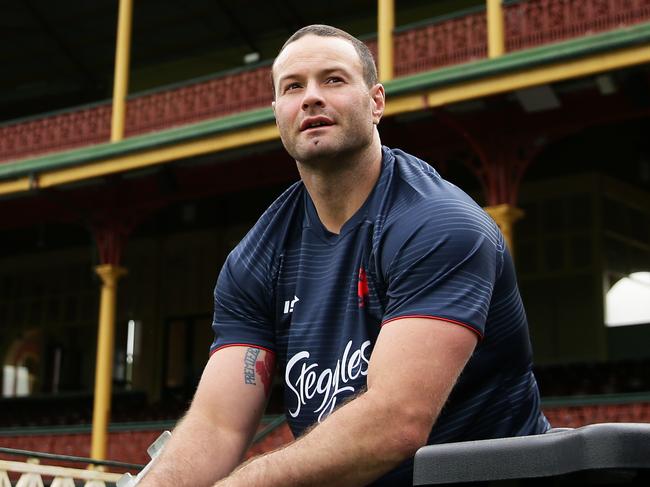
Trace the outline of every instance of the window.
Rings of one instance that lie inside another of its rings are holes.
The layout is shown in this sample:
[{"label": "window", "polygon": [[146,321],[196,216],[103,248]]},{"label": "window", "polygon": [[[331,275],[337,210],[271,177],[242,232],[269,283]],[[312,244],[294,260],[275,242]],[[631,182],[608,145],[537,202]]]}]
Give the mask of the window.
[{"label": "window", "polygon": [[27,396],[30,394],[31,384],[29,371],[26,366],[3,365],[3,378],[2,397],[12,397]]},{"label": "window", "polygon": [[650,272],[634,272],[620,279],[611,287],[606,296],[606,314],[605,321],[606,325],[610,327],[639,324],[650,323]]}]

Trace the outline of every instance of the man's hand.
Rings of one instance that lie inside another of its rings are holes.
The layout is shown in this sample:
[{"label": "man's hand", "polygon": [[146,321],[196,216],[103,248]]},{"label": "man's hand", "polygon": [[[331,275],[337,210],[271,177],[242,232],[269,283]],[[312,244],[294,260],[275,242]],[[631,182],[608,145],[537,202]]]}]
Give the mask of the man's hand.
[{"label": "man's hand", "polygon": [[231,476],[218,483],[217,486],[352,486],[368,484],[413,455],[417,449],[425,444],[433,424],[477,342],[477,334],[467,328],[434,319],[404,318],[390,322],[381,330],[370,360],[367,391],[338,409],[328,418],[300,439],[286,447],[248,462]]},{"label": "man's hand", "polygon": [[267,351],[247,346],[235,346],[222,349],[213,354],[206,366],[189,411],[174,431],[172,437],[150,471],[139,483],[139,487],[159,486],[190,486],[195,487],[212,485],[215,481],[229,474],[240,463],[257,428],[269,394],[274,365],[274,355]]}]

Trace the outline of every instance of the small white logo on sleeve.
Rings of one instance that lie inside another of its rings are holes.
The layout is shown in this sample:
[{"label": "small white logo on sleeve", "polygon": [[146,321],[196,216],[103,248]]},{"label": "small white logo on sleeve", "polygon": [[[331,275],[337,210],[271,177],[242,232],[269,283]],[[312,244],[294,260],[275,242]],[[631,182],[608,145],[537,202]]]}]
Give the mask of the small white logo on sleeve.
[{"label": "small white logo on sleeve", "polygon": [[284,302],[284,314],[287,314],[293,312],[295,304],[300,300],[299,299],[295,294],[293,300],[288,300]]}]

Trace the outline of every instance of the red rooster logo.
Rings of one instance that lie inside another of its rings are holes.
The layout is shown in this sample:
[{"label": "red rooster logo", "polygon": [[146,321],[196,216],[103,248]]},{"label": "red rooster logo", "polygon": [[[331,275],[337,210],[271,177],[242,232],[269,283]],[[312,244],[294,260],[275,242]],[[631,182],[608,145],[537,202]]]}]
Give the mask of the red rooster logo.
[{"label": "red rooster logo", "polygon": [[358,285],[358,303],[360,308],[365,307],[366,301],[369,294],[369,290],[366,272],[362,266],[359,270]]}]

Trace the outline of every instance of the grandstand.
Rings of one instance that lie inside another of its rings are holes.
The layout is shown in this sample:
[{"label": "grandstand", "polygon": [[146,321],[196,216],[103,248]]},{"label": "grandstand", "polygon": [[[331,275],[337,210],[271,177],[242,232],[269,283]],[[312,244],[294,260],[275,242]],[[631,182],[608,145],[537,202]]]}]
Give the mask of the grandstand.
[{"label": "grandstand", "polygon": [[[389,101],[380,129],[384,144],[401,148],[431,163],[442,175],[470,193],[501,226],[516,257],[518,277],[530,324],[544,409],[554,426],[574,427],[597,422],[650,422],[650,97],[650,0],[429,0],[315,2],[230,0],[59,2],[32,0],[2,6],[3,29],[9,36],[0,53],[5,72],[0,79],[0,375],[0,446],[146,464],[146,446],[181,417],[195,388],[211,342],[212,288],[225,257],[275,196],[299,177],[281,145],[271,110],[270,64],[280,45],[295,29],[310,23],[330,23],[364,39],[376,55]],[[278,379],[252,455],[292,439],[282,419],[282,381]]]}]

